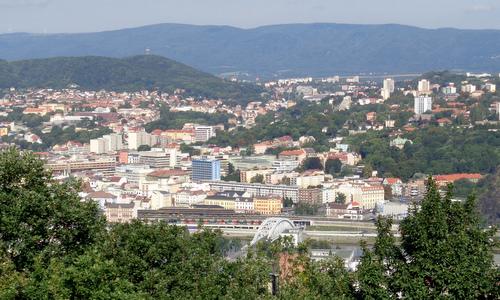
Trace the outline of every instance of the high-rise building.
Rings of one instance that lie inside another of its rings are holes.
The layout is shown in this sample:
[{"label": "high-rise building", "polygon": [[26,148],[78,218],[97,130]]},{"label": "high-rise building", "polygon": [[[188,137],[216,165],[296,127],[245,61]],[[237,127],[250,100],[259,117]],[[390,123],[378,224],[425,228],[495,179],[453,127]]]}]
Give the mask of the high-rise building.
[{"label": "high-rise building", "polygon": [[457,88],[452,84],[451,84],[447,86],[442,88],[442,90],[443,94],[447,95],[456,94],[457,92]]},{"label": "high-rise building", "polygon": [[221,179],[221,165],[219,160],[211,159],[198,159],[192,161],[192,181],[202,181],[207,180],[212,181],[216,181]]},{"label": "high-rise building", "polygon": [[97,154],[102,154],[106,152],[106,142],[104,138],[97,138],[99,139],[94,139],[90,140],[90,152]]},{"label": "high-rise building", "polygon": [[387,90],[391,93],[393,93],[395,90],[395,83],[393,79],[391,78],[385,78],[383,82],[383,89]]},{"label": "high-rise building", "polygon": [[495,93],[496,91],[496,84],[492,83],[486,83],[484,87],[488,92]]},{"label": "high-rise building", "polygon": [[390,78],[386,78],[383,82],[383,87],[381,93],[382,96],[384,100],[387,100],[395,90],[395,84],[394,80]]},{"label": "high-rise building", "polygon": [[121,134],[109,134],[111,135],[106,135],[102,138],[105,140],[106,144],[106,150],[107,152],[111,152],[121,150],[123,149],[123,145],[122,136]]},{"label": "high-rise building", "polygon": [[181,160],[181,151],[176,148],[165,148],[164,150],[169,160],[169,166],[170,168],[174,168],[178,166],[178,165]]},{"label": "high-rise building", "polygon": [[431,92],[430,83],[428,80],[424,79],[418,82],[418,92],[424,94],[429,94]]},{"label": "high-rise building", "polygon": [[475,92],[477,88],[476,85],[470,84],[464,84],[463,86],[462,84],[461,91],[464,93],[470,93]]},{"label": "high-rise building", "polygon": [[100,154],[118,151],[123,149],[122,136],[123,135],[117,134],[109,134],[111,135],[106,135],[101,138],[95,139],[90,140],[90,152],[98,154]]},{"label": "high-rise building", "polygon": [[419,96],[414,99],[414,110],[415,114],[419,115],[432,110],[432,97],[426,96]]},{"label": "high-rise building", "polygon": [[140,131],[136,132],[129,132],[128,135],[128,149],[132,150],[136,150],[142,145],[152,146],[153,144],[153,140],[152,136],[144,131]]},{"label": "high-rise building", "polygon": [[211,138],[216,136],[215,129],[211,126],[196,126],[195,129],[195,141],[198,142],[205,142],[209,140]]}]

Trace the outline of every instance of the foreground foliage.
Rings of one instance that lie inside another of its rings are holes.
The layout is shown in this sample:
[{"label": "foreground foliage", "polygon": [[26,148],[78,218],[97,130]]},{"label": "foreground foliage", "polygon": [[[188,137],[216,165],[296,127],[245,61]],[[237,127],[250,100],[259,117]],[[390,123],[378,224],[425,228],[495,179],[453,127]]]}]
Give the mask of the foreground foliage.
[{"label": "foreground foliage", "polygon": [[[391,220],[378,220],[379,234],[375,245],[372,250],[363,245],[364,253],[357,272],[348,272],[340,258],[332,258],[318,263],[309,259],[307,243],[295,248],[289,239],[260,243],[243,258],[230,260],[225,258],[227,243],[219,232],[204,230],[191,234],[184,228],[159,223],[147,224],[137,221],[127,224],[115,225],[107,228],[95,204],[80,201],[77,193],[79,183],[71,181],[64,183],[55,182],[43,167],[43,163],[31,154],[10,149],[0,153],[0,299],[281,299],[387,299],[403,297],[410,299],[450,298],[455,299],[499,298],[499,271],[493,267],[492,253],[495,231],[483,229],[472,196],[464,203],[451,202],[451,192],[445,197],[440,196],[433,181],[429,181],[428,193],[419,210],[415,208],[401,226],[401,244],[397,243],[391,232]],[[269,288],[271,272],[277,272],[280,278],[278,295],[272,295]]]}]

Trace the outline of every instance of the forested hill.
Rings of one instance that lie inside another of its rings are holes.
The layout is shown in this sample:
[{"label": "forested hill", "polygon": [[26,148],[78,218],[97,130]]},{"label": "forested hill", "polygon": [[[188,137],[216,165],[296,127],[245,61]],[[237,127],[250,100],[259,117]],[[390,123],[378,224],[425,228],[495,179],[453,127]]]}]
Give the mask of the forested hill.
[{"label": "forested hill", "polygon": [[161,24],[135,28],[95,33],[65,34],[32,34],[20,33],[0,35],[0,59],[13,60],[62,56],[79,56],[94,55],[114,57],[124,57],[141,54],[148,48],[155,54],[164,56],[214,74],[233,72],[249,73],[258,76],[319,76],[366,72],[419,73],[431,70],[458,69],[470,71],[485,71],[494,72],[500,70],[500,30],[427,29],[398,25],[303,24],[294,24],[267,26],[251,29],[243,29],[226,26],[201,26],[174,24]]},{"label": "forested hill", "polygon": [[165,92],[171,92],[177,89],[185,89],[188,95],[196,96],[242,100],[254,99],[259,97],[260,88],[254,85],[229,82],[209,74],[197,70],[188,66],[163,57],[150,55],[146,56],[132,56],[124,59],[91,56],[87,57],[64,57],[16,61],[12,62],[0,61],[0,89],[12,87],[21,88],[64,88],[71,84],[78,84],[82,89],[93,90],[98,90],[102,89],[120,91],[130,91],[158,89]]}]

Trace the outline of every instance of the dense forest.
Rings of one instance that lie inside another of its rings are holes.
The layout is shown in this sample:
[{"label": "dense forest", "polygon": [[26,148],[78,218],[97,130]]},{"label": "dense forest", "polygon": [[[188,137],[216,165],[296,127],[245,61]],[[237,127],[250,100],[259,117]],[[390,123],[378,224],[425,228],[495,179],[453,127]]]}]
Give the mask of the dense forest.
[{"label": "dense forest", "polygon": [[372,131],[364,134],[349,137],[347,141],[353,149],[361,154],[365,164],[369,165],[382,176],[389,177],[399,177],[406,181],[416,173],[433,174],[468,173],[493,173],[500,164],[500,132],[489,131],[485,128],[448,128],[432,126],[401,135],[408,140],[403,149],[390,146],[390,141],[396,138],[383,132]]},{"label": "dense forest", "polygon": [[207,114],[209,113],[195,112],[191,111],[185,112],[171,112],[169,107],[161,105],[160,110],[160,119],[147,124],[145,127],[146,131],[150,132],[156,129],[164,130],[171,129],[182,129],[186,123],[190,123],[206,125],[217,125],[221,124],[225,126],[228,126],[228,121],[231,115],[221,113]]},{"label": "dense forest", "polygon": [[[362,246],[364,253],[356,272],[347,272],[342,260],[334,257],[318,262],[309,259],[307,243],[294,247],[286,237],[273,242],[263,241],[242,258],[230,261],[224,257],[228,243],[219,232],[201,228],[198,233],[190,234],[185,228],[167,225],[163,223],[145,224],[139,221],[125,224],[107,226],[95,203],[80,200],[78,193],[81,183],[72,180],[62,183],[52,179],[51,174],[44,169],[42,162],[29,152],[19,152],[13,148],[0,152],[0,299],[394,299],[398,298],[415,299],[497,299],[500,295],[500,272],[493,264],[492,250],[496,246],[495,229],[484,229],[477,211],[474,196],[461,203],[451,201],[452,193],[442,197],[431,178],[428,184],[428,192],[419,210],[413,208],[408,218],[400,223],[400,240],[391,234],[391,219],[378,219],[378,236],[373,247]],[[279,288],[273,294],[269,288],[271,271],[278,274]],[[288,272],[280,268],[279,259],[285,258],[290,267]]]},{"label": "dense forest", "polygon": [[220,98],[244,103],[249,100],[260,99],[261,88],[255,85],[229,82],[209,74],[202,72],[183,64],[162,57],[149,55],[150,56],[136,56],[122,59],[102,57],[65,57],[29,60],[10,62],[0,60],[0,89],[13,87],[20,88],[53,88],[57,89],[66,88],[73,83],[86,90],[98,90],[102,89],[120,91],[158,90],[172,94],[176,89],[184,89],[187,95],[197,97]]}]

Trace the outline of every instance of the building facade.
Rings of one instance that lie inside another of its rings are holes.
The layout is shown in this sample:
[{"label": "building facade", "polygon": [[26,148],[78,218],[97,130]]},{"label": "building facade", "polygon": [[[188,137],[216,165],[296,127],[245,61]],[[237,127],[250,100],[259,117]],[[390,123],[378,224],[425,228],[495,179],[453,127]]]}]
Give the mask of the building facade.
[{"label": "building facade", "polygon": [[211,159],[198,159],[192,161],[192,180],[197,182],[202,181],[216,181],[221,179],[221,165],[219,160]]}]

